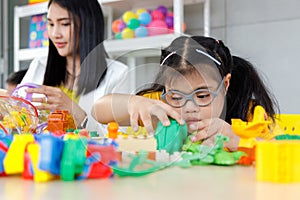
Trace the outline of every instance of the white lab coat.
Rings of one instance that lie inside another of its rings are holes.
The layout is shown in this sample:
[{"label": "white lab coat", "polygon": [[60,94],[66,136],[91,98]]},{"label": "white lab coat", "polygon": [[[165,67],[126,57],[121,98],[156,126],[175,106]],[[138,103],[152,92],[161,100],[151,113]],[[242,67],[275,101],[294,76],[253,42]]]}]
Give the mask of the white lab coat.
[{"label": "white lab coat", "polygon": [[[125,65],[115,60],[107,59],[107,70],[106,75],[96,90],[92,91],[87,94],[80,96],[79,105],[82,109],[86,111],[88,118],[88,120],[86,128],[91,131],[97,131],[100,135],[104,136],[107,132],[107,126],[99,123],[91,116],[91,110],[93,105],[96,100],[105,95],[111,93],[129,93],[129,81],[127,77],[128,75],[128,67]],[[28,70],[21,83],[22,84],[29,83],[33,83],[37,84],[42,85],[47,61],[47,57],[40,57],[34,59],[31,63]]]}]

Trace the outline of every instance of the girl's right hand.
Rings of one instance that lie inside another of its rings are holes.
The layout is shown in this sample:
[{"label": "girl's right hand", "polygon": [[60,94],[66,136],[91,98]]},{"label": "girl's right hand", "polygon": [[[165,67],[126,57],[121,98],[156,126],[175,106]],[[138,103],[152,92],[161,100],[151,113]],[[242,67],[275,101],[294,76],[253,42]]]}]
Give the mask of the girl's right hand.
[{"label": "girl's right hand", "polygon": [[170,106],[159,100],[156,100],[147,98],[140,96],[138,96],[134,95],[130,97],[128,104],[128,112],[130,116],[130,123],[133,128],[134,132],[138,130],[139,120],[141,120],[149,135],[153,135],[154,132],[152,120],[152,116],[156,117],[159,121],[161,121],[164,126],[169,126],[170,124],[168,117],[169,116],[174,119],[180,124],[183,125],[184,121],[181,117],[181,115],[177,112]]}]

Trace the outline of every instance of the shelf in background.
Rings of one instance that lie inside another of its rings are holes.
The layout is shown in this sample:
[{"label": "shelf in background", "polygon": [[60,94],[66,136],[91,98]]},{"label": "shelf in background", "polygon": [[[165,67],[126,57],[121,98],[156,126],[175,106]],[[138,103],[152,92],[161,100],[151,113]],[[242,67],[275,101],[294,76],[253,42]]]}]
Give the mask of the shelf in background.
[{"label": "shelf in background", "polygon": [[[113,8],[121,11],[137,9],[138,8],[153,8],[155,4],[155,8],[156,7],[159,5],[163,5],[167,7],[169,7],[173,6],[173,1],[171,0],[127,0],[98,0],[101,4],[105,6],[109,6]],[[184,0],[184,5],[200,3],[202,3],[206,0]]]},{"label": "shelf in background", "polygon": [[[147,55],[143,54],[141,50],[146,49],[157,49],[159,50],[169,45],[173,39],[174,39],[180,35],[178,34],[166,34],[162,35],[152,36],[140,38],[127,39],[119,40],[106,40],[104,43],[105,47],[110,55],[116,55],[121,54],[125,56],[128,54],[138,56],[147,56],[149,52],[148,51]],[[156,51],[158,52],[158,54],[154,53],[155,55],[159,55],[160,51]]]}]

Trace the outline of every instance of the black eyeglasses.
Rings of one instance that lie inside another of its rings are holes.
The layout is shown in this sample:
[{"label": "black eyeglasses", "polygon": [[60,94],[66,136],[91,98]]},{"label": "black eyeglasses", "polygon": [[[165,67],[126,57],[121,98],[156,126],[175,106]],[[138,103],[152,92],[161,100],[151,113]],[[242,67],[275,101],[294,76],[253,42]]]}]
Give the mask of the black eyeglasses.
[{"label": "black eyeglasses", "polygon": [[211,104],[216,97],[220,93],[222,86],[224,82],[224,77],[215,92],[207,89],[200,89],[196,90],[189,94],[185,94],[181,92],[174,90],[169,90],[169,91],[165,93],[165,92],[162,93],[161,98],[168,104],[173,107],[178,108],[182,107],[186,104],[188,100],[190,100],[196,105],[202,107],[209,106],[207,105]]}]

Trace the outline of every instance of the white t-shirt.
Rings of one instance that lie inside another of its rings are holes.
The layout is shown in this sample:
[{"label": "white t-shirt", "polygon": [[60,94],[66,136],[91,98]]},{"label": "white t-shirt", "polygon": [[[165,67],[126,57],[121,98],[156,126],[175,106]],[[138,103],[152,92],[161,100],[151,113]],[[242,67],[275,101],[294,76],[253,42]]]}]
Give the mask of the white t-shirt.
[{"label": "white t-shirt", "polygon": [[[79,102],[79,106],[87,113],[88,119],[86,128],[91,131],[97,131],[100,135],[104,136],[107,132],[107,126],[99,123],[91,115],[91,110],[94,103],[97,100],[101,97],[107,94],[114,93],[129,93],[129,79],[127,78],[128,74],[128,67],[122,63],[111,59],[107,59],[107,71],[105,76],[100,84],[97,89],[88,93],[84,95],[80,96]],[[40,57],[34,59],[31,63],[27,72],[20,84],[31,83],[42,85],[44,77],[45,69],[46,69],[47,57]]]}]

